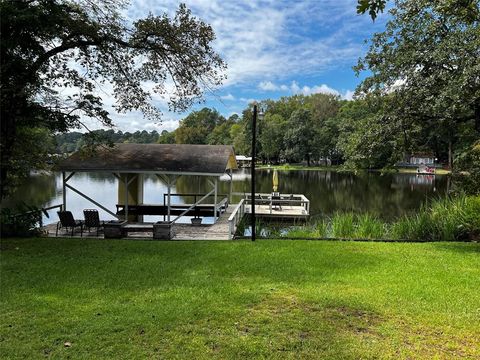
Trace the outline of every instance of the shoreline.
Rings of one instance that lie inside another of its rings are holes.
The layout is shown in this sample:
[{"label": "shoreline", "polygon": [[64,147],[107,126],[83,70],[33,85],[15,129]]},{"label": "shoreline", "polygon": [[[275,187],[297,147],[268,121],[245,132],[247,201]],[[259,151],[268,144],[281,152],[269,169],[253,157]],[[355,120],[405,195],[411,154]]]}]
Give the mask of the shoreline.
[{"label": "shoreline", "polygon": [[[356,170],[348,169],[343,168],[341,165],[323,166],[313,166],[309,167],[302,165],[273,165],[271,166],[261,165],[256,167],[257,170],[269,170],[292,171],[321,171],[344,172],[350,173],[363,172],[388,173],[417,174],[416,168],[403,168],[381,169],[360,169]],[[436,169],[436,173],[430,175],[450,175],[452,171],[443,169]]]}]

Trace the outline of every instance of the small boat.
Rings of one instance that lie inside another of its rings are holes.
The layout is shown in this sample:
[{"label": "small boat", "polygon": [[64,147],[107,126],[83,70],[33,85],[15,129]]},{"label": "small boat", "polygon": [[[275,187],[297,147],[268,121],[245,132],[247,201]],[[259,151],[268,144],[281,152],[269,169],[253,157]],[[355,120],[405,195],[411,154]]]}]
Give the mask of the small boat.
[{"label": "small boat", "polygon": [[417,169],[417,174],[422,175],[434,175],[435,173],[435,167],[431,167],[424,165],[420,165]]}]

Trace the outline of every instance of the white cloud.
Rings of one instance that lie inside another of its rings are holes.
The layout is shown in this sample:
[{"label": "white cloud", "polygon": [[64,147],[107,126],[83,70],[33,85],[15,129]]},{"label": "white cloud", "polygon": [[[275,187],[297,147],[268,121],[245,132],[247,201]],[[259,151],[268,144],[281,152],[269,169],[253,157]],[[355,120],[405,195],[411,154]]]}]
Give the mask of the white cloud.
[{"label": "white cloud", "polygon": [[246,98],[242,97],[241,99],[240,97],[240,101],[241,101],[248,104],[252,103],[256,101],[258,101],[258,100],[251,98]]},{"label": "white cloud", "polygon": [[234,101],[235,99],[235,97],[230,93],[229,93],[226,95],[220,96],[221,99],[224,100]]},{"label": "white cloud", "polygon": [[[217,37],[213,46],[226,61],[228,65],[226,86],[242,84],[263,77],[283,79],[296,74],[317,74],[347,64],[352,65],[363,52],[363,44],[351,40],[353,34],[367,38],[383,25],[383,17],[379,16],[374,24],[368,16],[357,16],[354,0],[305,0],[301,2],[292,2],[267,0],[234,1],[212,0],[185,0],[187,7],[191,9],[194,15],[212,25]],[[157,15],[167,11],[171,16],[178,7],[178,0],[134,0],[127,15],[132,19],[143,17],[150,11]]]},{"label": "white cloud", "polygon": [[347,90],[343,93],[325,84],[317,85],[311,87],[306,85],[300,86],[296,81],[292,81],[290,85],[282,84],[278,85],[270,81],[263,81],[259,83],[258,88],[265,91],[288,91],[293,94],[302,94],[306,96],[319,93],[337,95],[341,96],[342,99],[351,100],[353,99],[354,91],[350,90]]},{"label": "white cloud", "polygon": [[275,91],[279,89],[279,87],[270,81],[263,81],[259,83],[258,88],[265,91]]},{"label": "white cloud", "polygon": [[[369,38],[373,32],[382,28],[385,18],[381,14],[374,24],[368,16],[356,16],[355,0],[304,0],[300,1],[256,0],[241,1],[207,0],[183,0],[194,15],[212,26],[216,34],[213,46],[228,65],[227,77],[221,96],[214,95],[216,99],[228,101],[228,105],[223,107],[228,111],[232,111],[246,103],[253,102],[259,91],[275,91],[296,94],[330,93],[337,94],[346,99],[351,99],[353,92],[349,90],[337,90],[317,80],[319,74],[347,66],[350,67],[365,50],[364,44],[351,38]],[[167,98],[153,93],[152,100],[164,113],[161,125],[149,122],[138,112],[117,115],[112,112],[112,116],[118,129],[132,131],[147,129],[163,129],[172,130],[178,126],[179,119],[185,116],[169,112]],[[180,3],[176,0],[131,0],[131,5],[125,13],[129,21],[146,17],[150,11],[156,16],[166,12],[172,16]],[[107,86],[103,96],[108,109],[114,104],[113,97],[106,95],[111,93],[111,88]],[[320,84],[318,85],[301,85],[307,78]],[[173,90],[173,84],[169,83],[164,86],[170,94]],[[238,95],[235,91],[239,88],[246,90],[250,89],[252,93],[242,91]],[[153,83],[146,83],[146,90],[153,89]],[[96,129],[100,126],[92,121],[91,126]],[[296,78],[300,83],[290,81]]]},{"label": "white cloud", "polygon": [[353,100],[354,93],[355,92],[351,90],[347,90],[342,96],[343,99],[346,100]]}]

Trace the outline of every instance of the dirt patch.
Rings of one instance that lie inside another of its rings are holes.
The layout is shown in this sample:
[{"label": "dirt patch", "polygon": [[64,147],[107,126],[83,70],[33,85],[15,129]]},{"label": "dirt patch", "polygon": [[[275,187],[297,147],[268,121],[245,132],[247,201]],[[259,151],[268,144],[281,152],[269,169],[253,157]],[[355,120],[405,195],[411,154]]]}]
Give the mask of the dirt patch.
[{"label": "dirt patch", "polygon": [[425,358],[448,359],[457,358],[480,359],[480,334],[465,333],[448,328],[442,329],[426,327],[407,323],[403,321],[398,321],[398,327],[401,338],[400,340],[401,346],[399,346],[396,353],[402,358],[410,358],[421,359]]},{"label": "dirt patch", "polygon": [[363,309],[344,306],[336,306],[334,307],[326,307],[324,310],[325,319],[334,326],[338,326],[346,331],[361,335],[366,334],[382,337],[375,329],[383,320],[381,316],[374,312]]}]

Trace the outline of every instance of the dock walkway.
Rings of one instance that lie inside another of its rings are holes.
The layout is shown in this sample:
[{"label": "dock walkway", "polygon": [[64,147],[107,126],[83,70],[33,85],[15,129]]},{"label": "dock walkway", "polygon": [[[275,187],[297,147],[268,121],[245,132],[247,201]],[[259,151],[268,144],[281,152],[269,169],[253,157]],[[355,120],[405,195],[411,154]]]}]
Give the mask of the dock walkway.
[{"label": "dock walkway", "polygon": [[[234,209],[234,206],[229,206],[223,214],[219,218],[215,224],[204,224],[196,226],[189,224],[183,224],[179,223],[175,225],[175,235],[172,241],[179,240],[229,240],[229,224],[228,219]],[[143,239],[152,240],[152,232],[153,228],[152,224],[135,224],[136,227],[144,227],[146,231],[132,232],[123,239]],[[42,227],[47,237],[55,237],[56,231],[56,222]],[[83,235],[83,239],[95,238],[104,239],[103,232],[102,232],[97,236],[96,230],[92,230],[90,233],[84,230]],[[58,236],[61,237],[70,237],[70,233],[66,231],[60,230]],[[78,229],[74,233],[74,238],[81,238],[80,233]]]},{"label": "dock walkway", "polygon": [[[251,213],[251,198],[247,195],[237,204],[231,204],[223,212],[219,211],[219,216],[215,224],[208,224],[194,225],[187,223],[176,223],[174,227],[174,236],[172,240],[226,240],[233,239],[238,226],[241,222],[244,216]],[[303,221],[307,220],[309,216],[310,202],[303,194],[281,194],[277,197],[272,197],[271,194],[260,194],[256,194],[255,205],[256,217],[272,220],[287,221]],[[124,226],[129,228],[127,239],[148,239],[153,240],[153,223],[130,223]],[[56,224],[50,224],[43,228],[47,236],[55,238]],[[97,233],[93,231],[91,233],[84,232],[83,238],[95,238]],[[60,231],[59,236],[68,238],[70,234]],[[74,236],[81,237],[78,229]],[[103,239],[103,232],[98,237]]]}]

